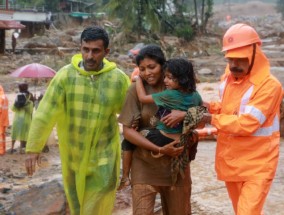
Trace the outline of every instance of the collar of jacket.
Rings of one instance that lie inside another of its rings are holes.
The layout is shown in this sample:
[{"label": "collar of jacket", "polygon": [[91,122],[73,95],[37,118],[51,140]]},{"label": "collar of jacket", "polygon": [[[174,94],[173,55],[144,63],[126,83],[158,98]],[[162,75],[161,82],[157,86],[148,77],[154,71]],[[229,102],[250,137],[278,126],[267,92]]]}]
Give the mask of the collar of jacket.
[{"label": "collar of jacket", "polygon": [[101,70],[97,71],[86,71],[83,69],[79,67],[80,63],[83,59],[81,54],[77,54],[73,56],[71,62],[72,64],[80,74],[85,76],[98,75],[102,73],[108,72],[116,68],[116,64],[113,62],[111,62],[104,58],[103,61],[104,66],[103,67]]}]

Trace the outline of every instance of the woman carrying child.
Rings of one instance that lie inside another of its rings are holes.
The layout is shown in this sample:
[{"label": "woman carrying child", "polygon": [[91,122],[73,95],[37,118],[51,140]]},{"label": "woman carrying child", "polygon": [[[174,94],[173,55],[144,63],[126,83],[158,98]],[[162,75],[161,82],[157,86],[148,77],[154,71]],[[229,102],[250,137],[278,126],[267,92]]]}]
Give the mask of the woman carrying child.
[{"label": "woman carrying child", "polygon": [[[120,115],[119,120],[123,125],[124,138],[135,145],[133,153],[131,169],[132,196],[133,198],[133,215],[142,215],[153,214],[156,194],[160,192],[162,203],[163,215],[185,215],[190,214],[190,198],[191,184],[189,164],[185,171],[185,177],[178,176],[176,183],[172,187],[171,168],[171,158],[179,155],[183,151],[183,147],[174,147],[179,142],[177,134],[169,135],[170,137],[160,134],[159,146],[150,141],[135,129],[132,128],[135,121],[138,121],[138,130],[146,130],[152,131],[155,126],[151,122],[158,109],[154,103],[146,103],[140,102],[137,93],[135,83],[129,89],[124,107]],[[190,72],[190,65],[186,63],[186,75],[185,79],[191,84],[185,88],[180,86],[179,78],[171,81],[172,75],[169,71],[164,81],[163,67],[166,61],[162,50],[157,45],[148,45],[140,50],[136,58],[136,62],[139,67],[146,94],[161,93],[165,89],[165,85],[170,90],[178,87],[180,92],[185,94],[192,93],[195,95],[195,80],[193,70]],[[195,106],[202,103],[200,96],[193,96],[196,100],[191,103]],[[131,155],[132,153],[124,140],[123,147],[125,152]],[[170,127],[175,127],[176,123],[183,121],[183,115],[182,118],[174,119]],[[128,178],[128,174],[124,172],[123,176]],[[164,156],[155,156],[157,155],[164,154]],[[189,108],[186,106],[185,111]]]}]

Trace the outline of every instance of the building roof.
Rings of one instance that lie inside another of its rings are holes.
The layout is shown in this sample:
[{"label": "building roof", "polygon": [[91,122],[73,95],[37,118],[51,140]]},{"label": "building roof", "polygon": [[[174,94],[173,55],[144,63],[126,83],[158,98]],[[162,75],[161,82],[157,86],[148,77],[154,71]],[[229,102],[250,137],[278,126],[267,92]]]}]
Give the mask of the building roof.
[{"label": "building roof", "polygon": [[23,25],[16,21],[12,20],[0,20],[0,29],[21,29],[25,28],[25,25]]}]

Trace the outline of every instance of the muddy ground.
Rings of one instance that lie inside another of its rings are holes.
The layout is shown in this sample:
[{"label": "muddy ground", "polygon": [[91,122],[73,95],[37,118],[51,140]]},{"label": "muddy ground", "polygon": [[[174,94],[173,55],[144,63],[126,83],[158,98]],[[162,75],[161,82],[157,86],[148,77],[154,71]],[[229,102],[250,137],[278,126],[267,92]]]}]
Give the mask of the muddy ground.
[{"label": "muddy ground", "polygon": [[[29,189],[40,184],[47,183],[55,179],[61,180],[61,167],[55,130],[50,137],[48,143],[50,149],[49,153],[43,153],[43,164],[37,170],[33,177],[28,177],[25,172],[24,161],[27,155],[19,153],[19,143],[15,143],[17,151],[12,155],[8,153],[4,156],[0,156],[0,214],[5,215],[4,211],[8,209],[11,205],[15,204],[14,198],[16,194]],[[214,160],[216,141],[213,139],[209,140],[203,140],[199,142],[197,157],[191,164],[192,186],[192,213],[198,215],[228,215],[233,214],[232,208],[225,188],[224,184],[216,179],[216,174],[214,170]],[[284,139],[281,139],[280,150],[280,158],[279,165],[275,179],[265,205],[264,211],[266,215],[281,215],[284,209],[283,201],[284,197],[284,169],[282,164],[284,163]],[[131,209],[131,188],[129,187],[121,191],[117,192],[116,202],[113,215],[128,215],[132,214]],[[198,88],[205,100],[210,99],[216,99],[217,95],[218,83],[199,83]],[[160,199],[157,197],[156,206],[156,214],[161,214]],[[8,93],[9,101],[12,102],[15,97],[15,93]],[[10,149],[10,139],[8,136],[7,144],[7,148]],[[14,116],[10,111],[10,119]]]}]

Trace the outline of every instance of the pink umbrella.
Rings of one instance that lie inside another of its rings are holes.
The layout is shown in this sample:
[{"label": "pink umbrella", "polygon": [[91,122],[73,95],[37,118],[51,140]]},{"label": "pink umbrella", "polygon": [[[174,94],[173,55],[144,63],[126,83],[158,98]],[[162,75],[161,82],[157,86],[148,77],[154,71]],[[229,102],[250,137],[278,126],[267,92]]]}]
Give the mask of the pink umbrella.
[{"label": "pink umbrella", "polygon": [[38,79],[41,78],[52,78],[56,73],[54,70],[44,65],[36,63],[32,63],[21,67],[17,69],[13,72],[10,75],[14,77],[21,78],[31,78],[36,79],[35,82],[35,94],[36,96],[36,91]]},{"label": "pink umbrella", "polygon": [[11,76],[15,77],[24,78],[52,78],[56,73],[54,70],[44,65],[36,63],[32,63],[21,67],[17,69],[13,72],[12,71]]}]

